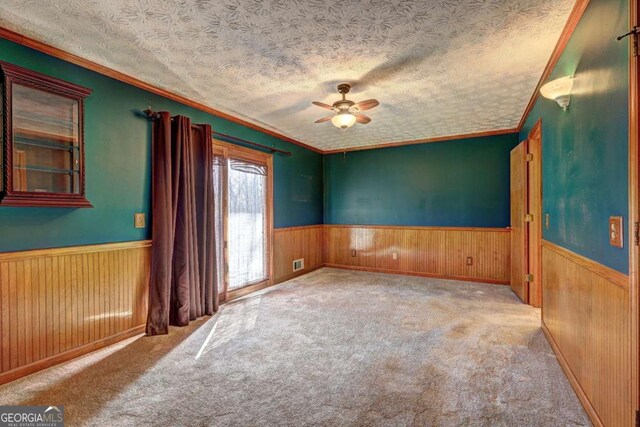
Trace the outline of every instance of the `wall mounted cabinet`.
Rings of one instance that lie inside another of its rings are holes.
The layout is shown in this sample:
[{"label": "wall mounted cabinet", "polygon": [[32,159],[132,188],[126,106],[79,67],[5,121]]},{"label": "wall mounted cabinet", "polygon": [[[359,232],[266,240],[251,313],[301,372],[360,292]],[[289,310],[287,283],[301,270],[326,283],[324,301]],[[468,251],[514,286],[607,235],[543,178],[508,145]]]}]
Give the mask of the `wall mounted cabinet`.
[{"label": "wall mounted cabinet", "polygon": [[2,93],[3,100],[1,109],[3,126],[1,160],[3,174],[0,178],[0,205],[11,206],[92,207],[85,195],[84,131],[83,114],[84,99],[91,93],[89,89],[0,61]]}]

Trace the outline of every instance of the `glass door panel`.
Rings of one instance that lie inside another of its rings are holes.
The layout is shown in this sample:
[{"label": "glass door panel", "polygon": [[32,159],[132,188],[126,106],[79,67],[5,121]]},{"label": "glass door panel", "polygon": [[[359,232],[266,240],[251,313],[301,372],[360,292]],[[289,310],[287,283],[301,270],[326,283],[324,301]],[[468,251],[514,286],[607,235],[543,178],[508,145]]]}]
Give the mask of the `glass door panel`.
[{"label": "glass door panel", "polygon": [[232,158],[228,163],[228,268],[228,290],[233,290],[261,282],[268,279],[267,262],[267,170],[266,166]]},{"label": "glass door panel", "polygon": [[272,160],[270,155],[221,142],[214,141],[213,177],[216,238],[216,262],[219,297],[220,303],[239,297],[268,285],[271,278],[271,239],[272,219],[271,212],[272,170]]},{"label": "glass door panel", "polygon": [[214,155],[213,176],[214,223],[216,234],[215,244],[216,250],[216,270],[218,289],[219,295],[224,295],[225,291],[226,276],[225,243],[225,220],[224,222],[226,208],[225,204],[226,184],[225,176],[226,160],[224,156]]}]

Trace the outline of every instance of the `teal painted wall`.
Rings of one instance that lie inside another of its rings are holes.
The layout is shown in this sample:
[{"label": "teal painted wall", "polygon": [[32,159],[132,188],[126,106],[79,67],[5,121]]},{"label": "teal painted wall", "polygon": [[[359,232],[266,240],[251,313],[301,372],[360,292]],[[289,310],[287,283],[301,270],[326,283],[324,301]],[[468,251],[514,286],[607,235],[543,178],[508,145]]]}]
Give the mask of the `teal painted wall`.
[{"label": "teal painted wall", "polygon": [[608,217],[614,215],[625,216],[625,227],[628,227],[628,41],[617,42],[614,37],[628,31],[628,0],[591,0],[552,74],[550,79],[571,75],[576,76],[569,110],[564,112],[552,101],[542,98],[538,99],[519,136],[523,140],[538,119],[542,118],[543,182],[543,212],[550,214],[550,227],[542,234],[545,239],[624,273],[628,273],[628,250],[611,247],[608,242]]},{"label": "teal painted wall", "polygon": [[353,152],[325,156],[324,172],[325,188],[325,223],[332,224],[496,227],[509,226],[509,159],[511,149],[518,144],[517,133],[512,134]]},{"label": "teal painted wall", "polygon": [[[0,38],[0,60],[5,61],[93,89],[93,93],[85,102],[86,183],[87,197],[95,208],[89,209],[0,207],[0,251],[6,251],[147,239],[150,235],[150,123],[135,116],[133,111],[151,105],[156,111],[164,110],[188,116],[196,123],[210,123],[215,131],[291,151],[293,156],[274,155],[274,224],[276,228],[322,223],[322,155],[245,127],[205,113],[8,41]],[[147,212],[149,226],[145,229],[133,229],[133,212]]]}]

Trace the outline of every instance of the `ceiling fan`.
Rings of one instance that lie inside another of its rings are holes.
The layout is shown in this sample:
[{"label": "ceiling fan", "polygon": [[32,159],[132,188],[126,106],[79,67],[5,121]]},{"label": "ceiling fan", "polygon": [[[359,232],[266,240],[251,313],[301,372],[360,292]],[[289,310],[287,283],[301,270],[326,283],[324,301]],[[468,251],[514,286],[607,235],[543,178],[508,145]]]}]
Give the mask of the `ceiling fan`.
[{"label": "ceiling fan", "polygon": [[315,105],[329,110],[333,110],[336,114],[319,119],[314,123],[322,123],[331,120],[332,124],[337,127],[343,129],[347,129],[356,123],[365,124],[369,123],[372,119],[359,112],[371,109],[379,105],[379,102],[375,99],[370,99],[356,103],[346,99],[346,95],[351,89],[350,84],[340,84],[337,88],[339,93],[342,95],[342,99],[335,102],[331,105],[316,101],[312,102]]}]

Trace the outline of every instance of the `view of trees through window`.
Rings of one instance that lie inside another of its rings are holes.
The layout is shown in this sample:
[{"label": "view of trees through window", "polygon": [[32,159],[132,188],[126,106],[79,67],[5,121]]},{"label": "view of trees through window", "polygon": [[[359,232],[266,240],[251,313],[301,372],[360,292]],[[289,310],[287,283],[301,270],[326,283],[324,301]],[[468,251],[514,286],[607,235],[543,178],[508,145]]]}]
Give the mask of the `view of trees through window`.
[{"label": "view of trees through window", "polygon": [[229,289],[233,290],[267,278],[266,259],[266,231],[267,170],[265,166],[230,158],[228,173],[228,239],[229,273]]}]

